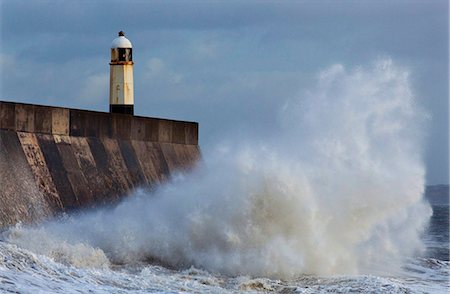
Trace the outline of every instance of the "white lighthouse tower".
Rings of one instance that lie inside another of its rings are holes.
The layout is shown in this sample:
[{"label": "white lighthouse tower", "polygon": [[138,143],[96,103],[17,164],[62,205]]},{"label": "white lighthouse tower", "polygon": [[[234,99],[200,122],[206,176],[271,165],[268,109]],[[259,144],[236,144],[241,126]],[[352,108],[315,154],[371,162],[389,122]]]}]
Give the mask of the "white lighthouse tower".
[{"label": "white lighthouse tower", "polygon": [[132,50],[132,44],[125,36],[123,31],[120,31],[117,38],[113,40],[111,47],[110,78],[110,113],[134,114],[134,104],[133,81],[133,71]]}]

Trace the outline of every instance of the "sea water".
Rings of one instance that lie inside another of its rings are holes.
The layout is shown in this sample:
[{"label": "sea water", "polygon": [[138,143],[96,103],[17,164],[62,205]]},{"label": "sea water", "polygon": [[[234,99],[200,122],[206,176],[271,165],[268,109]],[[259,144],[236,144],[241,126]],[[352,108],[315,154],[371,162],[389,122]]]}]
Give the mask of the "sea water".
[{"label": "sea water", "polygon": [[444,293],[449,291],[448,232],[448,206],[432,206],[424,199],[425,171],[422,156],[428,118],[415,99],[407,70],[397,66],[390,60],[380,60],[372,66],[347,69],[339,63],[319,73],[315,86],[281,102],[277,112],[278,122],[271,133],[221,142],[217,147],[204,150],[204,160],[192,173],[173,175],[170,182],[151,192],[144,187],[135,191],[115,207],[81,212],[32,226],[18,225],[3,232],[0,243],[0,290],[7,292],[34,293],[77,293],[81,292],[112,293],[234,292],[238,291],[318,293],[334,292],[395,293]]},{"label": "sea water", "polygon": [[144,262],[128,264],[118,264],[105,267],[99,266],[77,266],[48,256],[36,254],[7,242],[0,242],[0,292],[23,293],[178,293],[182,292],[191,293],[199,292],[222,293],[247,291],[252,292],[313,293],[328,293],[332,292],[347,293],[448,293],[449,289],[448,230],[448,219],[449,205],[433,206],[433,219],[429,228],[423,238],[427,247],[426,255],[409,258],[403,265],[404,271],[400,274],[360,275],[339,275],[327,276],[304,274],[291,279],[273,279],[248,275],[228,276],[191,267],[184,269],[173,269]]}]

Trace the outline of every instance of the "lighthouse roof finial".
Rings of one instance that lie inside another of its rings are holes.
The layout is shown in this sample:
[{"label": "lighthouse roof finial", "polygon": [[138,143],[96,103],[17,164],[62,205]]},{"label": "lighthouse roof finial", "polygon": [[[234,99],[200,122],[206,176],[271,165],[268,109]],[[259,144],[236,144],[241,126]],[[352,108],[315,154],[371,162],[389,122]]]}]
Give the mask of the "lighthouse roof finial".
[{"label": "lighthouse roof finial", "polygon": [[125,36],[125,34],[122,30],[118,32],[118,36]]}]

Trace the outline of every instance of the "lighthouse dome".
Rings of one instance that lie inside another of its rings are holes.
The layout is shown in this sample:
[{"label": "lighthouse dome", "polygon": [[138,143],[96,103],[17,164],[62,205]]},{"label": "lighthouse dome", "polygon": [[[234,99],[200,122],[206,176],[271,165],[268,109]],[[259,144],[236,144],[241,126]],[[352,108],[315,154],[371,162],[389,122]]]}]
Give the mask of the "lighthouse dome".
[{"label": "lighthouse dome", "polygon": [[119,37],[115,38],[112,43],[111,46],[112,50],[114,48],[132,48],[132,45],[130,41],[125,37],[123,31],[119,32]]}]

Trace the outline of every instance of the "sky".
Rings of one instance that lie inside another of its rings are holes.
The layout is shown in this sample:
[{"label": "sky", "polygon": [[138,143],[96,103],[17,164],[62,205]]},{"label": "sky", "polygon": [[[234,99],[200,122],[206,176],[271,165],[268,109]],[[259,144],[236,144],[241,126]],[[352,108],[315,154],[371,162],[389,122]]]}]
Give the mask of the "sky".
[{"label": "sky", "polygon": [[286,99],[294,97],[313,84],[319,72],[335,64],[342,64],[350,68],[369,64],[380,58],[390,58],[397,64],[409,69],[413,94],[428,113],[430,118],[426,133],[425,159],[427,184],[449,184],[449,144],[449,3],[443,0],[416,1],[412,0],[334,1],[81,1],[41,1],[1,0],[0,87],[1,100],[105,111],[109,110],[109,71],[110,43],[122,29],[133,44],[135,107],[135,115],[160,117],[200,122],[200,143],[203,149],[209,148],[223,137],[236,132],[264,133],[274,125],[274,110]]}]

